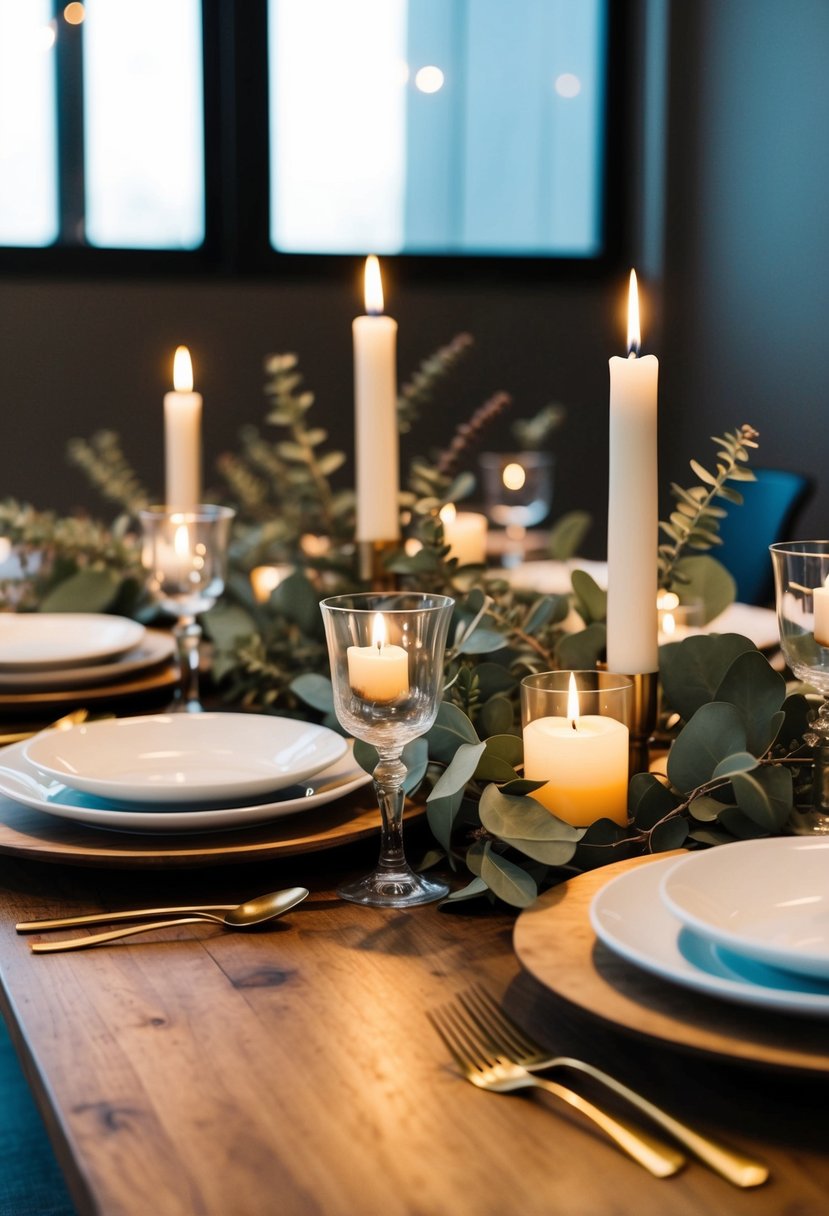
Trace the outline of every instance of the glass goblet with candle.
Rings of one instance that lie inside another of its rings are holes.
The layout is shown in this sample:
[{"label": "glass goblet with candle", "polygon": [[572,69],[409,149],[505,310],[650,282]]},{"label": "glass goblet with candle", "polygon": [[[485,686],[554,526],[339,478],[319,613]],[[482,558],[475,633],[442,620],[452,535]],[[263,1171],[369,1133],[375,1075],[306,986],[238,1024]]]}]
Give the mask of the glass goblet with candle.
[{"label": "glass goblet with candle", "polygon": [[524,778],[546,783],[530,795],[561,819],[581,828],[597,819],[608,818],[623,826],[628,822],[629,728],[633,697],[633,683],[630,678],[601,670],[543,672],[523,678],[521,685],[522,726],[524,749]]},{"label": "glass goblet with candle", "polygon": [[434,901],[448,894],[448,885],[413,872],[406,861],[403,844],[404,780],[408,771],[402,758],[403,746],[424,734],[435,722],[443,685],[443,662],[446,639],[454,601],[447,596],[410,592],[378,594],[366,593],[330,597],[321,603],[330,660],[336,716],[346,732],[374,746],[380,757],[372,775],[382,818],[380,853],[377,867],[370,874],[339,889],[340,896],[353,902],[382,907],[406,907]]},{"label": "glass goblet with candle", "polygon": [[200,645],[202,630],[197,617],[215,604],[224,589],[229,535],[235,512],[232,508],[205,504],[184,510],[155,505],[139,512],[142,534],[142,564],[146,572],[148,589],[164,610],[178,619],[174,631],[182,677],[173,709],[199,713],[202,708],[199,692]]},{"label": "glass goblet with candle", "polygon": [[485,510],[492,523],[504,528],[505,543],[501,559],[504,567],[515,567],[523,562],[526,552],[527,530],[536,527],[546,519],[551,507],[553,487],[553,456],[549,453],[537,451],[521,451],[505,453],[485,452],[479,456]]},{"label": "glass goblet with candle", "polygon": [[804,738],[814,752],[814,770],[811,808],[796,811],[789,825],[790,830],[797,834],[829,834],[829,540],[782,542],[770,546],[775,582],[777,618],[782,652],[787,664],[794,674],[817,690],[823,698],[818,714]]}]

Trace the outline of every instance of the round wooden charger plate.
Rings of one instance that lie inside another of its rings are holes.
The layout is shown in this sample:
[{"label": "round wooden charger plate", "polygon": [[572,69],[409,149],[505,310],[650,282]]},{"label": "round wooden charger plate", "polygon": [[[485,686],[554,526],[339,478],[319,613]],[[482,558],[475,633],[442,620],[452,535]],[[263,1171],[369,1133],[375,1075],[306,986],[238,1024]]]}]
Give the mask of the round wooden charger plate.
[{"label": "round wooden charger plate", "polygon": [[[260,861],[347,845],[379,833],[380,814],[370,785],[345,797],[308,812],[302,812],[253,827],[232,831],[183,835],[130,834],[96,829],[30,809],[0,795],[0,853],[39,861],[95,867],[154,868],[196,867]],[[425,805],[408,803],[404,816],[407,821],[424,815]]]},{"label": "round wooden charger plate", "polygon": [[123,699],[172,687],[180,677],[178,665],[174,662],[152,670],[149,674],[143,673],[112,683],[74,689],[64,689],[46,692],[12,693],[0,692],[0,711],[23,710],[36,714],[40,711],[52,711],[58,708],[70,708],[90,702],[101,703]]},{"label": "round wooden charger plate", "polygon": [[617,1029],[730,1060],[829,1074],[829,1033],[825,1020],[734,1004],[698,993],[653,976],[620,958],[598,941],[589,922],[589,905],[599,889],[615,876],[631,868],[674,855],[683,856],[682,850],[670,854],[630,859],[576,877],[549,892],[519,916],[514,929],[514,948],[523,966],[550,991],[580,1009],[612,1024]]}]

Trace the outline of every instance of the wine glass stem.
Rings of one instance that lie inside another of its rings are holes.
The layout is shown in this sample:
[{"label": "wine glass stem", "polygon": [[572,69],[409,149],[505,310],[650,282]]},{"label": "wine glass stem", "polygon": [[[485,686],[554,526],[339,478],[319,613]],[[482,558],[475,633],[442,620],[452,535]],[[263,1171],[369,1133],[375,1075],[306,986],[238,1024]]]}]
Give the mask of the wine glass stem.
[{"label": "wine glass stem", "polygon": [[382,869],[399,870],[406,866],[403,844],[402,821],[404,802],[403,782],[408,771],[400,756],[400,751],[380,754],[380,760],[373,772],[374,786],[382,818],[380,856],[378,866]]},{"label": "wine glass stem", "polygon": [[203,631],[194,616],[181,618],[174,629],[181,674],[180,696],[184,708],[192,711],[201,710],[199,694],[199,676],[200,642]]}]

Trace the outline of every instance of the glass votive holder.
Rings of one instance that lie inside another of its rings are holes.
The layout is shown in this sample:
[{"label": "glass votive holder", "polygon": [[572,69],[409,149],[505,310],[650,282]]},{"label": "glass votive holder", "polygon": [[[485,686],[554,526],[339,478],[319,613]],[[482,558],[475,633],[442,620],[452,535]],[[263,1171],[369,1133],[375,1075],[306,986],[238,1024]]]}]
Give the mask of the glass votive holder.
[{"label": "glass votive holder", "polygon": [[560,819],[582,828],[603,817],[625,826],[628,821],[629,737],[633,698],[633,682],[629,677],[602,670],[544,672],[525,677],[520,684],[525,778],[546,783],[530,795]]},{"label": "glass votive holder", "polygon": [[658,639],[660,645],[681,640],[700,631],[705,622],[704,605],[702,601],[697,599],[686,602],[680,602],[679,596],[670,591],[660,591],[657,597]]}]

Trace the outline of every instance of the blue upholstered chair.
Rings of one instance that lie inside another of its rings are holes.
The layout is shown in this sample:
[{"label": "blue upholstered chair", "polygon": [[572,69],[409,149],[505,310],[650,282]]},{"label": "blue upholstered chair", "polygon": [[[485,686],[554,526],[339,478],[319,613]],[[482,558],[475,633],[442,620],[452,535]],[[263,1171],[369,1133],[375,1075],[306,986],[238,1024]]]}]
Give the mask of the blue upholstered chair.
[{"label": "blue upholstered chair", "polygon": [[4,1025],[0,1019],[0,1216],[76,1216],[76,1211],[71,1201],[39,1114],[36,1108]]},{"label": "blue upholstered chair", "polygon": [[[742,506],[728,505],[728,516],[720,522],[719,532],[724,544],[715,548],[713,555],[730,571],[737,583],[737,598],[740,602],[759,605],[772,604],[774,596],[773,577],[768,546],[776,541],[795,539],[794,528],[798,517],[815,489],[811,479],[799,473],[774,468],[754,468],[756,482],[733,483],[745,499]],[[718,500],[718,505],[726,506],[725,500]]]}]

